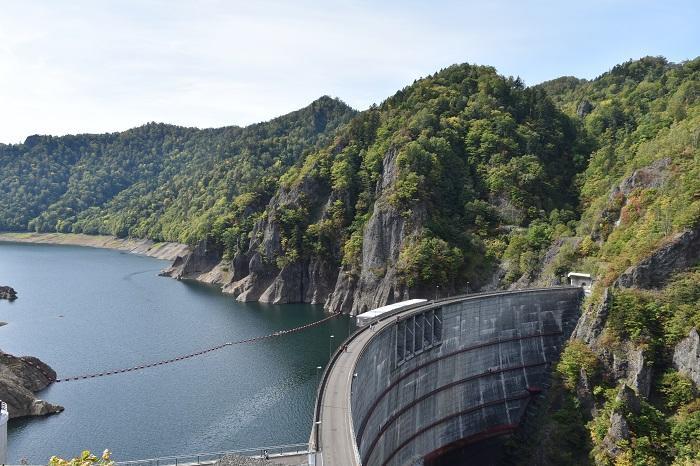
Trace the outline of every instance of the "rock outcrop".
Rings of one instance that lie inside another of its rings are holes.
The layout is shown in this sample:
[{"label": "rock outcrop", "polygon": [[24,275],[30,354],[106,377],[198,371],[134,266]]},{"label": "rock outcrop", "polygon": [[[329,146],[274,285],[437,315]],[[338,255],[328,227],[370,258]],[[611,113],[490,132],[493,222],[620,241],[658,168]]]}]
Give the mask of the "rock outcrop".
[{"label": "rock outcrop", "polygon": [[[349,311],[354,315],[377,307],[410,298],[410,291],[400,281],[396,267],[402,247],[408,238],[418,233],[424,215],[420,212],[414,212],[414,218],[407,220],[391,205],[378,202],[373,213],[364,229],[362,253],[359,270],[353,272],[357,278],[353,280],[341,280],[333,294],[343,298],[352,293],[352,303]],[[337,300],[332,300],[325,308],[330,312],[346,311],[348,303],[344,305]]]},{"label": "rock outcrop", "polygon": [[630,437],[630,431],[629,426],[624,416],[619,411],[614,411],[610,417],[610,424],[607,432],[603,440],[603,447],[605,448],[607,456],[615,458],[621,454],[622,450],[618,444],[621,442],[628,441]]},{"label": "rock outcrop", "polygon": [[17,357],[0,351],[0,400],[7,403],[11,418],[30,416],[46,415],[63,411],[63,407],[46,402],[36,398],[35,393],[45,388],[56,379],[56,373],[47,365],[35,357]]},{"label": "rock outcrop", "polygon": [[594,106],[586,99],[582,99],[577,107],[576,113],[579,118],[583,118],[591,112],[594,108]]},{"label": "rock outcrop", "polygon": [[268,204],[265,217],[253,226],[248,248],[229,261],[222,260],[222,249],[202,241],[190,254],[177,258],[171,267],[161,274],[178,279],[192,279],[221,284],[224,292],[232,294],[240,301],[256,301],[278,304],[300,302],[325,305],[327,312],[358,313],[368,309],[405,299],[414,291],[402,285],[397,269],[399,255],[406,241],[420,233],[426,214],[425,209],[414,208],[409,218],[389,202],[388,197],[399,176],[396,151],[388,150],[383,159],[381,177],[377,182],[372,213],[364,226],[361,256],[357,258],[356,267],[341,266],[342,245],[335,241],[323,253],[307,251],[299,257],[287,261],[285,246],[285,226],[282,212],[302,208],[306,214],[304,221],[309,224],[330,219],[330,209],[339,199],[322,181],[313,177],[304,177],[295,184],[281,187]]},{"label": "rock outcrop", "polygon": [[602,296],[599,301],[591,304],[584,311],[579,319],[578,323],[572,334],[572,339],[577,339],[581,340],[593,348],[596,348],[596,344],[601,336],[612,304],[609,291],[607,288],[603,290]]},{"label": "rock outcrop", "polygon": [[621,454],[623,450],[620,446],[623,442],[629,442],[630,438],[630,428],[624,413],[626,411],[636,415],[639,414],[641,405],[639,399],[634,391],[630,387],[623,385],[617,395],[616,400],[624,408],[615,410],[611,414],[608,430],[603,440],[602,445],[605,455],[609,458],[616,458]]},{"label": "rock outcrop", "polygon": [[631,342],[621,342],[613,348],[608,344],[604,342],[604,329],[612,304],[610,291],[606,288],[598,302],[591,303],[583,312],[571,337],[581,340],[587,344],[598,357],[605,369],[605,373],[611,378],[620,381],[624,381],[626,385],[640,395],[646,398],[650,395],[653,373],[653,369],[649,364],[643,350],[634,346]]},{"label": "rock outcrop", "polygon": [[12,288],[8,286],[0,286],[0,299],[6,299],[11,301],[17,299],[17,295],[16,291]]},{"label": "rock outcrop", "polygon": [[303,220],[311,224],[327,217],[328,207],[334,200],[318,180],[311,178],[304,178],[300,183],[281,188],[273,197],[266,208],[267,215],[254,226],[248,250],[238,255],[232,261],[233,274],[231,282],[223,287],[223,291],[235,295],[239,301],[256,301],[278,304],[301,302],[316,304],[324,304],[331,292],[339,264],[339,250],[333,251],[325,255],[316,254],[306,255],[295,260],[285,260],[283,211],[302,208],[309,215]]},{"label": "rock outcrop", "polygon": [[644,288],[661,288],[668,278],[675,273],[686,269],[700,263],[700,226],[692,230],[686,230],[675,235],[663,246],[658,249],[648,257],[637,264],[628,268],[616,281],[616,286],[627,288],[631,287]]},{"label": "rock outcrop", "polygon": [[627,384],[637,393],[645,398],[649,397],[651,390],[653,371],[648,362],[648,359],[645,355],[643,350],[638,348],[628,348],[626,352],[627,370]]},{"label": "rock outcrop", "polygon": [[388,197],[399,178],[398,153],[394,150],[389,150],[384,156],[382,163],[383,171],[375,190],[376,199],[373,211],[363,230],[362,255],[359,261],[359,270],[344,269],[338,278],[332,299],[325,305],[328,312],[348,312],[358,314],[377,307],[407,299],[417,290],[410,290],[402,283],[398,274],[397,265],[400,253],[406,241],[419,234],[427,217],[426,208],[419,206],[414,207],[410,216],[406,217],[393,205],[388,201]]},{"label": "rock outcrop", "polygon": [[674,367],[691,378],[698,387],[700,387],[700,338],[697,329],[693,328],[687,337],[680,341],[675,347],[673,357],[673,363]]},{"label": "rock outcrop", "polygon": [[171,266],[160,273],[161,276],[168,276],[179,280],[184,279],[191,279],[207,283],[215,283],[224,284],[228,277],[226,264],[222,263],[223,248],[206,240],[202,240],[191,251],[186,254],[177,256]]},{"label": "rock outcrop", "polygon": [[671,161],[668,157],[657,161],[646,167],[640,168],[634,171],[630,176],[626,178],[618,185],[613,188],[609,195],[606,207],[604,208],[595,224],[596,225],[591,234],[593,240],[605,240],[612,231],[619,223],[622,210],[626,205],[631,194],[638,189],[642,189],[659,188],[665,183],[669,174]]}]

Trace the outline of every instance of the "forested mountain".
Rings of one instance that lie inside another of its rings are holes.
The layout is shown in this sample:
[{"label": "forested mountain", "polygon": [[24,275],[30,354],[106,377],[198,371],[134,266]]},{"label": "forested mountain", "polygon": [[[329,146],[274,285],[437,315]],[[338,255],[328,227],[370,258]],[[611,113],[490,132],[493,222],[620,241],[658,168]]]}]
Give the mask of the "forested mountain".
[{"label": "forested mountain", "polygon": [[586,168],[578,178],[581,214],[573,232],[555,233],[549,246],[540,250],[540,263],[527,282],[546,284],[568,269],[592,273],[598,280],[574,335],[557,367],[558,377],[543,419],[545,427],[531,444],[539,445],[533,458],[545,464],[687,465],[700,463],[700,400],[698,396],[700,357],[697,330],[700,326],[700,115],[700,59],[676,65],[661,58],[649,57],[619,65],[593,81],[563,78],[540,85],[574,121],[592,149]]},{"label": "forested mountain", "polygon": [[22,145],[0,147],[0,229],[100,233],[190,242],[194,253],[176,261],[170,275],[217,282],[240,300],[323,303],[328,311],[356,312],[410,297],[444,295],[471,290],[560,284],[569,270],[591,273],[597,280],[575,333],[558,366],[543,414],[543,427],[520,454],[538,464],[697,464],[700,460],[700,337],[691,330],[700,324],[700,58],[677,65],[657,56],[620,64],[592,81],[565,77],[531,87],[483,66],[455,65],[417,81],[365,112],[355,113],[340,102],[325,98],[298,112],[253,127],[200,130],[153,124],[122,133],[96,136],[31,137]]},{"label": "forested mountain", "polygon": [[444,294],[463,290],[470,281],[475,288],[489,282],[508,243],[509,231],[551,219],[557,224],[574,218],[578,199],[573,179],[584,167],[586,148],[579,145],[575,124],[552,104],[543,89],[526,88],[519,80],[501,77],[490,67],[456,65],[421,80],[360,115],[339,131],[332,144],[310,155],[283,176],[280,189],[266,209],[266,215],[254,229],[249,246],[240,249],[224,240],[226,247],[234,252],[233,276],[225,289],[242,299],[275,302],[306,301],[324,303],[329,311],[358,311],[420,294],[433,295],[438,285]]},{"label": "forested mountain", "polygon": [[143,237],[159,240],[191,242],[204,237],[214,221],[221,216],[234,215],[241,204],[265,204],[276,190],[278,178],[307,152],[328,143],[334,130],[356,113],[340,101],[324,97],[303,109],[264,123],[249,126],[201,130],[154,123],[120,133],[58,137],[46,136],[30,136],[22,145],[0,145],[0,230],[45,232],[49,231]]}]

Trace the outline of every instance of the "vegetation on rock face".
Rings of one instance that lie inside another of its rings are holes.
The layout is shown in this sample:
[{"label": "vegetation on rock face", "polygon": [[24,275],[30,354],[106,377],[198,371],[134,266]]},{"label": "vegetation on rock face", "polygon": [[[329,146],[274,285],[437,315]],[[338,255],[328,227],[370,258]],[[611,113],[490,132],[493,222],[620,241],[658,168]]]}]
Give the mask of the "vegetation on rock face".
[{"label": "vegetation on rock face", "polygon": [[659,291],[631,289],[620,289],[612,292],[613,298],[606,329],[614,342],[628,341],[639,347],[643,348],[652,355],[661,352],[671,347],[688,334],[691,328],[700,328],[700,270],[695,269],[675,275],[665,287]]},{"label": "vegetation on rock face", "polygon": [[675,463],[684,465],[697,464],[700,460],[700,401],[696,398],[694,401],[680,408],[670,421],[671,426],[670,439],[670,446],[676,458]]},{"label": "vegetation on rock face", "polygon": [[[697,323],[700,316],[700,276],[696,270],[676,275],[666,287],[659,291],[651,291],[631,289],[615,290],[612,304],[606,326],[607,337],[604,341],[605,350],[619,353],[623,351],[623,345],[630,344],[644,352],[647,367],[654,372],[654,383],[650,397],[646,399],[639,393],[642,410],[638,412],[629,411],[622,414],[630,426],[630,435],[626,440],[618,443],[619,452],[612,456],[604,441],[605,431],[610,426],[610,414],[616,406],[610,397],[602,402],[603,409],[598,412],[589,425],[595,449],[594,459],[597,464],[681,464],[688,460],[690,464],[700,459],[700,426],[697,422],[699,409],[697,388],[689,377],[671,368],[671,360],[674,346]],[[612,393],[619,380],[609,378],[593,390],[599,392]]]},{"label": "vegetation on rock face", "polygon": [[700,219],[700,134],[700,59],[678,64],[668,63],[664,58],[649,57],[616,66],[609,72],[592,81],[561,78],[540,85],[576,123],[581,139],[580,143],[589,149],[590,155],[584,171],[577,176],[581,202],[581,220],[572,225],[576,234],[583,239],[570,263],[600,277],[605,285],[609,285],[629,266],[638,262],[660,246],[673,234],[696,225]]},{"label": "vegetation on rock face", "polygon": [[[685,374],[672,368],[674,346],[700,323],[700,274],[696,268],[654,270],[656,278],[635,288],[626,288],[617,280],[627,270],[671,243],[680,232],[700,229],[700,59],[674,65],[661,58],[649,57],[620,65],[593,81],[563,78],[542,84],[558,106],[576,120],[581,134],[592,151],[587,167],[578,178],[581,200],[581,217],[563,236],[578,235],[576,250],[560,251],[552,263],[565,263],[571,268],[594,273],[599,279],[587,311],[593,314],[603,305],[607,311],[599,316],[602,333],[587,344],[571,341],[558,364],[557,377],[564,382],[552,396],[576,401],[578,416],[563,418],[557,414],[571,411],[566,406],[550,407],[549,416],[557,429],[572,429],[586,419],[592,445],[589,461],[599,464],[696,464],[700,459],[700,420],[697,388]],[[644,384],[636,377],[649,377],[652,385],[648,397],[641,391],[624,398],[624,384]],[[593,367],[600,376],[589,377],[590,388],[581,386],[581,372],[589,375]],[[601,304],[600,290],[609,286],[607,304]],[[641,350],[642,360],[633,363],[629,358]],[[578,459],[557,464],[581,464]],[[557,447],[545,441],[544,450]],[[552,239],[562,238],[562,234],[553,234]]]},{"label": "vegetation on rock face", "polygon": [[556,369],[558,374],[562,377],[565,386],[569,389],[575,389],[579,383],[582,375],[589,379],[596,377],[599,369],[599,363],[597,357],[585,343],[575,339],[570,341],[564,349]]},{"label": "vegetation on rock face", "polygon": [[[592,463],[604,465],[695,464],[700,458],[700,401],[697,387],[687,375],[671,367],[674,345],[694,327],[700,314],[700,276],[697,270],[676,274],[662,290],[617,289],[612,291],[611,305],[602,338],[597,342],[596,352],[580,340],[572,340],[567,345],[556,368],[552,398],[560,400],[557,405],[548,407],[546,427],[552,431],[575,431],[585,426],[590,433]],[[653,371],[650,397],[637,393],[630,399],[620,401],[620,387],[629,382],[615,377],[613,368],[605,366],[606,354],[615,356],[620,364],[630,364],[624,359],[627,346],[643,350],[647,370]],[[553,455],[559,441],[555,435],[543,443],[547,455]],[[545,464],[581,464],[581,457],[560,458],[557,462]]]},{"label": "vegetation on rock face", "polygon": [[[620,396],[618,390],[610,389],[602,396],[604,400],[602,408],[588,425],[593,442],[592,456],[596,464],[615,465],[652,465],[667,464],[672,456],[667,446],[668,428],[663,415],[660,411],[644,400],[633,401],[627,400]],[[620,421],[618,426],[611,428],[611,421],[615,415]],[[623,435],[618,437],[619,432]]]},{"label": "vegetation on rock face", "polygon": [[[401,262],[401,275],[407,284],[456,284],[491,269],[498,259],[498,242],[508,243],[506,224],[518,229],[536,221],[548,221],[551,211],[574,212],[578,199],[573,179],[584,167],[586,149],[578,144],[576,125],[553,105],[543,89],[526,88],[520,80],[500,77],[493,68],[459,64],[421,80],[344,124],[353,112],[335,100],[322,99],[306,109],[256,126],[204,131],[154,124],[122,133],[96,136],[32,137],[20,146],[0,146],[0,162],[7,167],[0,190],[0,230],[24,230],[99,233],[192,243],[207,236],[222,244],[230,258],[246,248],[255,223],[266,213],[281,221],[284,257],[272,259],[280,267],[313,255],[324,255],[338,264],[356,265],[363,228],[375,206],[377,183],[385,170],[396,169],[398,178],[386,200],[410,222],[418,211],[429,212],[421,237],[405,244],[404,260],[415,251],[419,256]],[[278,213],[264,210],[280,184],[290,189],[306,182],[316,183],[314,193],[329,192],[333,203],[319,222],[315,221],[313,199],[305,205],[283,206]],[[440,272],[420,264],[420,253],[444,252],[446,261]],[[397,154],[395,168],[382,165],[387,153]]]},{"label": "vegetation on rock face", "polygon": [[[417,229],[416,235],[403,242],[397,266],[399,278],[409,288],[439,285],[453,290],[463,288],[466,281],[482,282],[500,258],[499,244],[508,245],[510,229],[520,229],[534,222],[548,222],[552,213],[557,218],[571,218],[578,202],[574,179],[584,166],[584,147],[579,146],[575,124],[554,106],[543,90],[525,87],[520,80],[498,76],[494,68],[466,65],[453,66],[420,80],[358,116],[337,134],[333,145],[308,156],[303,163],[286,173],[282,182],[290,190],[305,183],[315,185],[318,199],[328,199],[323,215],[300,216],[305,234],[304,242],[291,237],[283,227],[282,242],[300,245],[291,256],[302,259],[324,250],[333,262],[347,266],[350,273],[358,273],[363,242],[363,229],[376,209],[392,210],[405,220],[408,230]],[[548,241],[547,232],[531,234],[534,247],[541,247]],[[389,186],[381,186],[382,198],[377,197],[382,177],[394,180]]]}]

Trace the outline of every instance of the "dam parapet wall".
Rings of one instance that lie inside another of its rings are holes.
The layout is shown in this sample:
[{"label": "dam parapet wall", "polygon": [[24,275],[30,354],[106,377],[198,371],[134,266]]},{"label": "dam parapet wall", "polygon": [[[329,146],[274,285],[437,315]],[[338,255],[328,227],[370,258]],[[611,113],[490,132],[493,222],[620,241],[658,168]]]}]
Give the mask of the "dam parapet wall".
[{"label": "dam parapet wall", "polygon": [[426,305],[392,317],[392,325],[382,325],[362,349],[355,364],[350,397],[352,428],[361,462],[364,466],[421,464],[425,459],[464,444],[514,431],[533,397],[547,387],[552,366],[577,323],[583,294],[581,288],[563,287],[468,296]]}]

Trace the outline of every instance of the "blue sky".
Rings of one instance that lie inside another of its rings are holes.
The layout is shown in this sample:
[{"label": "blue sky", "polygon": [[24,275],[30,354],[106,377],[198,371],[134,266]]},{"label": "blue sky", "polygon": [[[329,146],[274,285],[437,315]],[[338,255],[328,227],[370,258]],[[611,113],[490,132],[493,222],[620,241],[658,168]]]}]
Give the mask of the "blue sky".
[{"label": "blue sky", "polygon": [[591,0],[573,1],[350,1],[227,1],[131,0],[21,1],[0,0],[0,143],[21,142],[27,135],[118,131],[153,121],[200,127],[250,124],[292,111],[325,94],[338,97],[359,110],[378,102],[418,78],[454,63],[468,62],[495,66],[503,75],[520,75],[528,85],[564,75],[593,78],[618,63],[646,55],[663,55],[675,62],[700,56],[700,1]]}]

